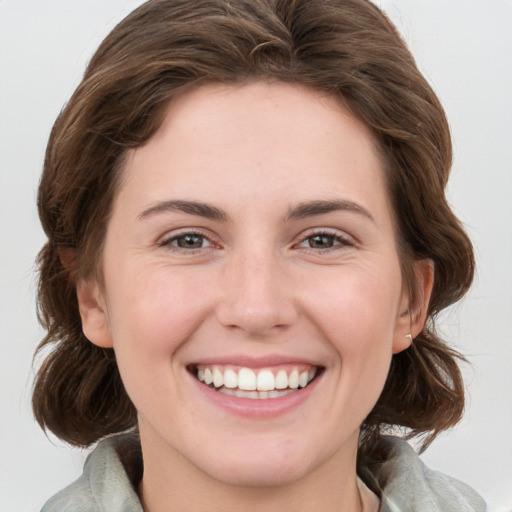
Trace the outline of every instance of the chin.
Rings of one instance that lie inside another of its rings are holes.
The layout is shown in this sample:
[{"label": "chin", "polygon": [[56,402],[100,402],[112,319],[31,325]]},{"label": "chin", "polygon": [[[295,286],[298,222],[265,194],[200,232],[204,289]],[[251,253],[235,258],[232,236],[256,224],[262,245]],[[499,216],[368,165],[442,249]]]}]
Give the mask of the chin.
[{"label": "chin", "polygon": [[238,450],[231,446],[223,452],[222,460],[218,454],[209,457],[203,468],[215,479],[227,485],[242,487],[282,487],[298,481],[311,471],[311,464],[312,458],[295,447],[289,446],[278,448],[274,446],[264,446],[264,441],[254,445],[254,449],[247,449],[247,445]]},{"label": "chin", "polygon": [[238,461],[238,463],[228,466],[213,469],[212,473],[217,480],[227,485],[239,487],[256,488],[276,488],[286,486],[298,481],[307,473],[307,469],[289,465],[282,462],[278,464],[273,461],[262,461],[262,463],[257,463],[260,461],[253,461],[250,463]]}]

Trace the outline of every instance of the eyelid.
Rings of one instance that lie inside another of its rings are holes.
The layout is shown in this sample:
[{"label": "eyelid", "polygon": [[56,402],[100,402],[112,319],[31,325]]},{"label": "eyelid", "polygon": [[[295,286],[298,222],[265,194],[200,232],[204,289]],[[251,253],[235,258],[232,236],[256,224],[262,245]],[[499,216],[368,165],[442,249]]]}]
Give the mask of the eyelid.
[{"label": "eyelid", "polygon": [[[208,250],[215,246],[219,246],[219,244],[215,242],[214,237],[204,229],[193,227],[185,227],[168,232],[157,240],[157,245],[172,251],[181,252],[186,252],[190,253],[204,250]],[[177,247],[172,245],[172,242],[177,239],[187,235],[193,235],[202,237],[209,242],[209,245],[205,247],[195,248],[189,248],[189,249]]]},{"label": "eyelid", "polygon": [[[301,233],[293,244],[293,246],[310,251],[315,253],[319,253],[342,249],[345,247],[352,247],[357,245],[357,240],[352,236],[343,231],[333,228],[328,228],[318,227]],[[299,246],[309,238],[322,235],[333,237],[337,241],[342,242],[332,247],[323,249],[319,249],[303,247]]]}]

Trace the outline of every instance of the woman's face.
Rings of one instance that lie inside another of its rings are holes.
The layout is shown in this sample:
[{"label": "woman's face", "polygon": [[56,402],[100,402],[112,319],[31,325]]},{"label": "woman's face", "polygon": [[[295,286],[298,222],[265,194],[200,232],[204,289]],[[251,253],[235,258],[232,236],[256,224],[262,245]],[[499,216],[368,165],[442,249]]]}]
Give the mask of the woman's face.
[{"label": "woman's face", "polygon": [[173,100],[161,128],[146,145],[130,152],[109,223],[102,260],[104,288],[81,284],[79,294],[85,334],[97,345],[114,347],[125,388],[138,411],[146,467],[158,460],[230,484],[258,486],[288,484],[328,467],[354,465],[360,425],[379,397],[387,376],[391,355],[407,347],[410,322],[407,297],[403,290],[393,222],[381,164],[370,132],[331,97],[299,86],[272,82],[257,82],[241,86],[205,85]]}]

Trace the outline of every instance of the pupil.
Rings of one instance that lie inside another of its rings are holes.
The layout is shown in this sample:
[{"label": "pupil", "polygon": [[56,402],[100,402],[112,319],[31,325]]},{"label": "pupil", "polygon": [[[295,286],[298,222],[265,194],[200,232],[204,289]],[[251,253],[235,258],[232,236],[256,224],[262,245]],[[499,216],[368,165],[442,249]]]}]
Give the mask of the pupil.
[{"label": "pupil", "polygon": [[327,235],[316,235],[310,239],[310,247],[315,248],[321,248],[332,247],[333,245],[333,241],[331,236]]},{"label": "pupil", "polygon": [[184,248],[200,248],[202,245],[202,236],[198,235],[186,235],[179,238],[178,238],[177,242],[179,247]]}]

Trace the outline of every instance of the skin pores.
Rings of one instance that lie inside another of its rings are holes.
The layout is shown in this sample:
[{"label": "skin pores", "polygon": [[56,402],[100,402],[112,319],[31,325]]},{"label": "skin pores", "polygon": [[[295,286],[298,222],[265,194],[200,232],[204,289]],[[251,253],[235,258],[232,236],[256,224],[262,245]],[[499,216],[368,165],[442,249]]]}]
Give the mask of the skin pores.
[{"label": "skin pores", "polygon": [[[329,488],[337,502],[355,499],[355,463],[360,425],[377,400],[386,379],[392,354],[407,347],[410,327],[409,304],[403,289],[393,223],[380,159],[369,131],[332,97],[300,86],[273,82],[256,82],[241,86],[204,85],[172,101],[162,126],[146,145],[130,152],[110,219],[102,259],[104,287],[84,282],[78,288],[84,331],[90,340],[101,346],[113,346],[126,390],[138,411],[145,466],[143,488],[178,497],[188,492],[198,500],[217,489],[294,489],[294,496],[303,496],[307,490]],[[290,379],[295,368],[299,374],[311,371],[311,383],[271,397],[226,394],[204,381],[205,370],[220,373],[236,391],[241,371],[275,382],[278,372]],[[414,318],[413,328],[421,328],[421,319]]]}]

